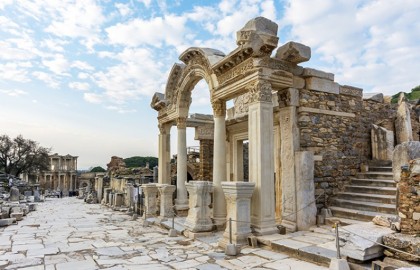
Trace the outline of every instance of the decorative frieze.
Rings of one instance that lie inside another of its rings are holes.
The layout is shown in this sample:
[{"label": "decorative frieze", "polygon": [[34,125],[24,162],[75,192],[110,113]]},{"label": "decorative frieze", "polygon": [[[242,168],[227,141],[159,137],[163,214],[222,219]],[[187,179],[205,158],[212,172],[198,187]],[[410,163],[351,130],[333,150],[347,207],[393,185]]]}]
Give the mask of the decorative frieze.
[{"label": "decorative frieze", "polygon": [[249,58],[233,68],[222,74],[218,77],[218,80],[220,84],[222,84],[226,82],[239,76],[241,76],[245,74],[249,71],[253,69],[254,67],[252,58]]}]

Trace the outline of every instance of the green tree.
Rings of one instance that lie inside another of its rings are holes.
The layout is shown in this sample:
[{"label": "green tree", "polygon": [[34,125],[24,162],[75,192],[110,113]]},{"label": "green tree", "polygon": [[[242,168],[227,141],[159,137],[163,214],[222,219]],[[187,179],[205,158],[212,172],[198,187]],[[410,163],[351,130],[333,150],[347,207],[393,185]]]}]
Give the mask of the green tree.
[{"label": "green tree", "polygon": [[5,173],[17,176],[22,173],[31,173],[48,169],[49,161],[49,154],[51,149],[39,146],[39,143],[29,139],[24,139],[22,135],[20,135],[13,139],[6,135],[0,135],[0,170],[4,170]]},{"label": "green tree", "polygon": [[133,157],[132,157],[124,159],[124,161],[126,165],[128,168],[139,167],[145,167],[147,162],[149,163],[149,168],[152,168],[158,165],[158,158],[154,157],[146,156],[148,157],[135,156]]},{"label": "green tree", "polygon": [[[404,91],[404,94],[408,101],[409,100],[415,100],[420,98],[420,85],[413,88],[412,88],[410,93],[405,93]],[[399,98],[400,93],[402,93],[403,92],[398,92],[398,93],[392,96],[391,103],[397,103]]]},{"label": "green tree", "polygon": [[97,166],[93,168],[89,171],[92,172],[106,172],[106,170],[104,168],[100,166]]}]

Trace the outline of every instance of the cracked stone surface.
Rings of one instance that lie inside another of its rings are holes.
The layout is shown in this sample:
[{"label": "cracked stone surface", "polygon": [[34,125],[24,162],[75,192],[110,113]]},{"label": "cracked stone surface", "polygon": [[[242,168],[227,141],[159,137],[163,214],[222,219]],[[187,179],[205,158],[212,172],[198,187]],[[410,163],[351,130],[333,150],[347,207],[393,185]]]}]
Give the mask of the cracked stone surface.
[{"label": "cracked stone surface", "polygon": [[169,238],[167,230],[155,225],[144,227],[141,219],[134,221],[127,215],[121,212],[115,211],[98,204],[86,204],[81,200],[74,198],[54,199],[38,204],[37,211],[29,213],[25,218],[16,225],[0,228],[0,269],[55,270],[128,269],[199,269],[203,270],[212,269],[280,269],[319,270],[327,268],[290,258],[287,255],[258,248],[246,248],[242,250],[241,254],[235,257],[226,256],[223,251],[217,246],[218,236],[209,236],[193,240],[181,236]]}]

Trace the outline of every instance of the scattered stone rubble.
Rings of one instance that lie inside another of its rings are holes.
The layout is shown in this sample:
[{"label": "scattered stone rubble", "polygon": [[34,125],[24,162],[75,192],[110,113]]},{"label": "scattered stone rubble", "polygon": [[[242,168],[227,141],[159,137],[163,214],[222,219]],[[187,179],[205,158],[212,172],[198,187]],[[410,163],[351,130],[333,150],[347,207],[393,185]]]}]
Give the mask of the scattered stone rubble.
[{"label": "scattered stone rubble", "polygon": [[[37,196],[33,196],[31,192],[25,191],[26,196],[21,194],[20,193],[17,187],[12,186],[10,189],[9,194],[2,194],[3,201],[0,198],[0,227],[8,226],[13,224],[17,224],[17,222],[22,220],[28,213],[37,210],[37,203],[34,201]],[[39,192],[38,195],[37,201],[41,201],[41,198],[39,198]],[[34,191],[38,192],[38,188]]]}]

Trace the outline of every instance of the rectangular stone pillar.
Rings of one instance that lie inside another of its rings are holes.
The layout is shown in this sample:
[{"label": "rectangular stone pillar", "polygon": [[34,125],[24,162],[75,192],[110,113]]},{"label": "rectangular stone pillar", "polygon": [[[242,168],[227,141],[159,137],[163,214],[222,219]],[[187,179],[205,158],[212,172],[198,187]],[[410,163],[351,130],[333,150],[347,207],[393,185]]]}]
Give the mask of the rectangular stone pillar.
[{"label": "rectangular stone pillar", "polygon": [[256,234],[261,235],[276,233],[278,231],[276,227],[275,220],[274,175],[273,137],[273,110],[271,88],[271,83],[263,81],[259,81],[250,87],[250,103],[248,113],[249,151],[249,181],[255,183],[255,191],[253,194],[251,202],[251,218],[252,226]]},{"label": "rectangular stone pillar", "polygon": [[308,151],[302,151],[300,152],[295,152],[295,164],[296,186],[296,198],[297,210],[295,214],[297,223],[297,230],[309,230],[312,226],[316,225],[316,217],[317,211],[315,199],[314,176],[314,156],[312,152]]},{"label": "rectangular stone pillar", "polygon": [[295,153],[299,148],[299,132],[297,124],[296,107],[294,106],[289,106],[280,109],[279,114],[280,119],[281,153],[281,166],[282,200],[282,225],[289,229],[291,231],[296,231],[297,227],[296,221],[297,222],[295,213],[297,209],[296,197],[295,168]]},{"label": "rectangular stone pillar", "polygon": [[[251,211],[250,207],[251,201],[251,197],[254,191],[255,183],[243,182],[222,182],[222,187],[226,198],[227,206],[227,222],[229,222],[230,217],[233,221],[231,222],[232,240],[232,244],[243,245],[247,244],[247,237],[251,234],[250,217]],[[230,235],[229,223],[227,223],[226,229],[221,240],[219,242],[219,247],[225,248],[230,241],[229,239]]]}]

